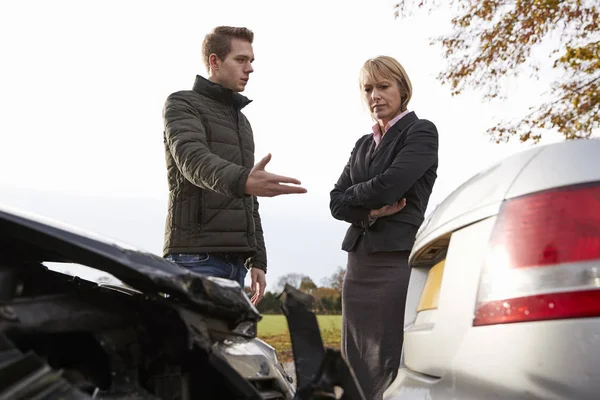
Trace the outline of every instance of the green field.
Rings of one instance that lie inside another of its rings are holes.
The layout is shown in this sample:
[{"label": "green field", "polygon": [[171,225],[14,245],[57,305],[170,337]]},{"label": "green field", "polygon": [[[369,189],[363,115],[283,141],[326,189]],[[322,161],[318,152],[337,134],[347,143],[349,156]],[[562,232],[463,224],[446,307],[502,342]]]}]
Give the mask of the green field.
[{"label": "green field", "polygon": [[[277,351],[281,361],[286,362],[292,361],[292,357],[291,346],[287,322],[285,316],[281,315],[263,315],[263,319],[258,323],[258,337],[273,346]],[[340,349],[341,333],[341,315],[318,315],[317,318],[325,346],[337,349]]]}]

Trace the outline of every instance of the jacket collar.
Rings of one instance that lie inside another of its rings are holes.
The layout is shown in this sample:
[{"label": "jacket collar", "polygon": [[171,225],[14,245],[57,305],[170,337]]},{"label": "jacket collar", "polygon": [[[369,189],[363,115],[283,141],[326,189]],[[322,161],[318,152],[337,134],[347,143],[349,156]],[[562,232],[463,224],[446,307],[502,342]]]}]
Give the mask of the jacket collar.
[{"label": "jacket collar", "polygon": [[194,91],[207,96],[224,104],[233,106],[237,109],[242,109],[252,101],[240,94],[211,81],[197,74],[193,88]]},{"label": "jacket collar", "polygon": [[405,115],[398,121],[392,126],[390,128],[388,132],[392,134],[392,131],[401,132],[407,127],[413,123],[414,122],[418,120],[418,118],[415,112],[411,111]]},{"label": "jacket collar", "polygon": [[389,143],[393,142],[394,138],[408,127],[419,119],[414,111],[411,111],[403,117],[392,126],[389,129],[381,139],[380,143],[372,154],[374,157],[382,148],[386,147]]}]

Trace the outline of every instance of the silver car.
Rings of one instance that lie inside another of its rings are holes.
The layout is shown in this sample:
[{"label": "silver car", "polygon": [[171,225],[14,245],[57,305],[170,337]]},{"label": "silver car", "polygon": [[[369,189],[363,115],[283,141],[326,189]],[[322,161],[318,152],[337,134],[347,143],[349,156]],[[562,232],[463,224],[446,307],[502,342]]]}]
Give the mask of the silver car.
[{"label": "silver car", "polygon": [[385,394],[384,399],[600,399],[600,140],[590,139],[536,147],[510,157],[473,177],[448,196],[427,219],[419,232],[410,260],[412,271],[406,308],[403,358],[397,377]]}]

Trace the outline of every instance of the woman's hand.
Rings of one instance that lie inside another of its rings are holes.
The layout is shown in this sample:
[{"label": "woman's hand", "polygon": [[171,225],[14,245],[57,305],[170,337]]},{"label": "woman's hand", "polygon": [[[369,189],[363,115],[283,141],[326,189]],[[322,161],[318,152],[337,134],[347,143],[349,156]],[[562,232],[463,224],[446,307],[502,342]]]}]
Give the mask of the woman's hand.
[{"label": "woman's hand", "polygon": [[406,199],[404,198],[399,201],[391,205],[388,205],[376,210],[371,210],[369,214],[370,218],[374,219],[391,215],[395,214],[402,210],[406,205]]}]

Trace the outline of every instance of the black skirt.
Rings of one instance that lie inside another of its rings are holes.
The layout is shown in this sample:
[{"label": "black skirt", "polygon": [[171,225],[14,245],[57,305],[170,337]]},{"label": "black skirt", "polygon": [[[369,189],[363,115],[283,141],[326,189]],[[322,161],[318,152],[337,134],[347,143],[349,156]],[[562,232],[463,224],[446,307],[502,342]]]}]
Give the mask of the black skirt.
[{"label": "black skirt", "polygon": [[396,377],[400,362],[402,348],[405,305],[410,273],[408,262],[409,251],[385,252],[368,254],[365,249],[363,236],[359,241],[353,252],[349,252],[347,267],[342,294],[342,353],[352,368],[368,400],[380,400],[385,390]]}]

